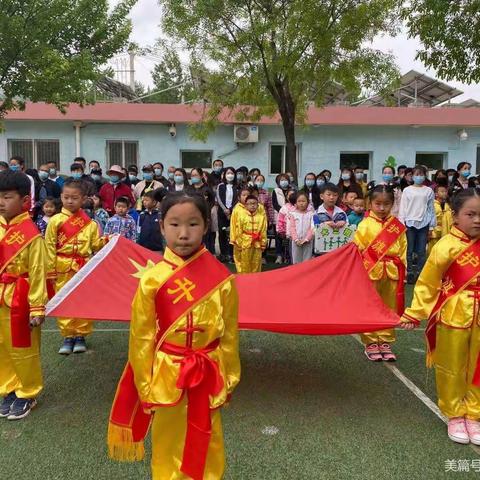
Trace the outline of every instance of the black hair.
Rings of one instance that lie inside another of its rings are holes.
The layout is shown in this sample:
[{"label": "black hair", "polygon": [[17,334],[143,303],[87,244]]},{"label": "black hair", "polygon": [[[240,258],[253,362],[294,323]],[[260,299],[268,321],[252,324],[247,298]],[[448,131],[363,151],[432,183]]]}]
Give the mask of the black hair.
[{"label": "black hair", "polygon": [[174,206],[178,204],[182,204],[189,203],[193,204],[200,212],[203,219],[206,225],[208,225],[209,217],[209,207],[203,195],[195,193],[188,193],[184,191],[178,191],[176,192],[169,192],[165,197],[162,203],[161,208],[161,217],[164,221],[169,210]]},{"label": "black hair", "polygon": [[154,196],[154,198],[158,203],[162,202],[168,193],[168,191],[166,188],[162,187],[155,189],[152,192]]},{"label": "black hair", "polygon": [[393,175],[397,174],[396,173],[395,167],[394,167],[390,165],[384,165],[382,168],[382,173],[384,173],[385,169],[388,168],[392,170]]},{"label": "black hair", "polygon": [[204,173],[204,172],[202,168],[198,167],[193,167],[190,172],[190,176],[193,171],[196,171],[200,176],[200,180],[201,178],[202,183],[204,183],[204,177],[203,179]]},{"label": "black hair", "polygon": [[115,201],[115,206],[120,203],[126,205],[128,209],[130,206],[130,200],[128,197],[124,196],[119,196]]},{"label": "black hair", "polygon": [[402,164],[403,165],[398,166],[398,170],[397,171],[401,170],[402,169],[407,169],[407,166]]},{"label": "black hair", "polygon": [[[80,157],[75,157],[73,161],[73,163],[79,163],[79,162],[87,164],[86,163],[86,159],[84,157],[78,156]],[[83,165],[82,166],[83,168]]]},{"label": "black hair", "polygon": [[237,173],[239,171],[243,172],[245,177],[248,176],[248,168],[246,166],[242,166],[237,169]]},{"label": "black hair", "polygon": [[85,171],[84,170],[83,164],[76,162],[70,165],[70,171],[79,170]]},{"label": "black hair", "polygon": [[327,191],[329,191],[333,193],[339,194],[340,190],[338,186],[330,182],[326,182],[320,189],[320,194],[324,194]]},{"label": "black hair", "polygon": [[308,204],[309,200],[309,196],[305,191],[301,190],[297,193],[296,192],[295,204],[300,196],[304,196],[306,199]]},{"label": "black hair", "polygon": [[456,167],[457,172],[462,169],[465,165],[467,165],[471,168],[472,166],[470,162],[466,162],[465,161],[458,163],[457,168]]},{"label": "black hair", "polygon": [[89,168],[91,168],[92,163],[94,163],[98,165],[98,169],[100,169],[100,165],[99,161],[95,160],[91,160],[88,164]]},{"label": "black hair", "polygon": [[150,190],[146,192],[145,192],[142,198],[149,198],[154,200],[157,201],[155,197],[155,190]]},{"label": "black hair", "polygon": [[247,200],[252,200],[252,199],[258,202],[259,201],[257,196],[253,195],[254,194],[249,194],[246,198],[245,202],[249,201]]},{"label": "black hair", "polygon": [[237,192],[238,200],[240,200],[241,195],[244,191],[248,191],[250,196],[252,194],[253,190],[250,186],[245,185],[239,187]]},{"label": "black hair", "polygon": [[436,171],[433,177],[433,181],[437,182],[437,180],[442,180],[440,179],[442,178],[438,179],[438,175],[441,174],[443,174],[446,178],[444,179],[448,179],[448,177],[447,173],[445,169],[440,169]]},{"label": "black hair", "polygon": [[423,165],[418,164],[413,167],[413,173],[415,173],[417,171],[421,171],[425,177],[427,174],[427,168]]},{"label": "black hair", "polygon": [[24,158],[20,156],[16,155],[11,157],[10,160],[14,160],[18,162],[21,166],[24,166],[25,162]]},{"label": "black hair", "polygon": [[30,195],[31,184],[29,179],[27,175],[21,172],[16,172],[9,170],[7,170],[0,173],[0,192],[11,191],[16,191],[20,196],[24,197]]},{"label": "black hair", "polygon": [[440,182],[436,184],[434,188],[434,192],[437,193],[439,187],[440,188],[444,188],[448,190],[448,186],[447,183],[443,182],[441,178],[440,181]]},{"label": "black hair", "polygon": [[32,168],[33,169],[27,169],[23,172],[26,174],[30,176],[34,179],[36,185],[40,180],[37,170]]},{"label": "black hair", "polygon": [[0,167],[3,167],[4,169],[8,169],[9,167],[8,163],[4,161],[0,161]]},{"label": "black hair", "polygon": [[319,175],[321,175],[325,177],[325,174],[328,173],[329,179],[331,178],[332,174],[333,173],[329,170],[327,169],[323,169],[325,170],[321,171]]},{"label": "black hair", "polygon": [[450,205],[454,215],[458,215],[461,209],[467,200],[473,197],[480,198],[480,194],[479,189],[475,188],[466,188],[468,189],[463,189],[459,191],[450,199]]},{"label": "black hair", "polygon": [[56,213],[59,213],[61,210],[62,204],[60,199],[50,196],[48,196],[44,198],[41,204],[41,208],[48,202],[50,202],[54,204]]},{"label": "black hair", "polygon": [[359,197],[363,198],[363,191],[360,190],[353,185],[344,190],[343,195],[345,195],[349,193],[354,193],[357,195],[357,199]]},{"label": "black hair", "polygon": [[212,163],[212,167],[214,163],[217,162],[221,162],[222,166],[223,169],[224,164],[223,160],[219,158],[215,159]]},{"label": "black hair", "polygon": [[175,168],[175,172],[174,173],[178,172],[177,171],[181,172],[184,180],[184,184],[187,185],[188,185],[188,176],[185,169],[180,167],[176,167],[178,168]]},{"label": "black hair", "polygon": [[371,187],[368,191],[368,196],[371,202],[377,195],[383,194],[387,195],[390,199],[393,205],[395,199],[393,186],[387,185],[374,185],[371,183],[366,188]]},{"label": "black hair", "polygon": [[155,162],[153,165],[154,168],[156,164],[157,165],[161,165],[159,166],[163,169],[161,170],[164,170],[164,166],[163,163],[159,162]]},{"label": "black hair", "polygon": [[67,188],[78,189],[84,197],[86,195],[87,191],[87,186],[84,180],[78,179],[69,178],[64,181],[63,189]]}]

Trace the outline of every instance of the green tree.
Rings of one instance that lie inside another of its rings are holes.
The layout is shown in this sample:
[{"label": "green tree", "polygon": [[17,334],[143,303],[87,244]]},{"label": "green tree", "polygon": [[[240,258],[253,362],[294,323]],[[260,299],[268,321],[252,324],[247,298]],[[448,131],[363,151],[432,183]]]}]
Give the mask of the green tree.
[{"label": "green tree", "polygon": [[110,12],[108,0],[0,0],[0,119],[10,110],[23,107],[26,101],[44,101],[54,104],[62,109],[69,102],[85,103],[91,100],[92,83],[100,77],[102,65],[127,43],[131,28],[130,22],[126,17],[137,0],[120,0]]},{"label": "green tree", "polygon": [[[163,24],[164,32],[177,41],[178,45],[191,51],[193,59],[203,57],[204,64],[214,65],[213,71],[205,77],[202,95],[209,103],[202,122],[197,128],[196,135],[205,137],[214,126],[223,106],[235,109],[237,120],[257,121],[262,115],[273,115],[278,109],[285,134],[287,169],[297,175],[295,140],[295,124],[304,122],[309,99],[321,106],[325,100],[325,94],[333,81],[340,83],[354,96],[358,96],[363,89],[382,90],[399,76],[392,57],[366,46],[380,32],[394,33],[399,17],[399,0],[188,0],[159,0],[164,9]],[[254,105],[256,108],[244,108],[239,111],[240,105]]]},{"label": "green tree", "polygon": [[422,47],[417,56],[426,66],[435,69],[440,77],[446,80],[455,79],[466,83],[480,82],[480,0],[412,0],[403,13],[410,37],[418,37],[422,43]]}]

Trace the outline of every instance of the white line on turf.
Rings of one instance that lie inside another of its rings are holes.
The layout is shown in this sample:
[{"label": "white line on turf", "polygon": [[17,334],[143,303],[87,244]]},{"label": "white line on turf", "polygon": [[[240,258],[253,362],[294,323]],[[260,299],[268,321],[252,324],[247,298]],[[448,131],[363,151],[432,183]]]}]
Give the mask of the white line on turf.
[{"label": "white line on turf", "polygon": [[[395,376],[428,408],[439,418],[446,424],[448,420],[441,412],[436,404],[422,391],[409,379],[395,366],[387,362],[383,362],[383,365]],[[470,448],[476,453],[480,455],[480,447],[476,446],[472,444],[469,444]],[[360,339],[357,335],[351,335],[355,340],[363,346],[363,344]]]}]

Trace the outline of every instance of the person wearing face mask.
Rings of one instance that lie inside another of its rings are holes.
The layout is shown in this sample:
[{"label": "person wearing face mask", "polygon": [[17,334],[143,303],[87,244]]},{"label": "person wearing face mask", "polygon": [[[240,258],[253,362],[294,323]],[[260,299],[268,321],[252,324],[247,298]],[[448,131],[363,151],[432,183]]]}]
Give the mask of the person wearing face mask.
[{"label": "person wearing face mask", "polygon": [[[398,218],[407,228],[407,283],[414,284],[425,264],[427,243],[432,234],[436,224],[436,217],[434,205],[434,193],[432,189],[424,184],[427,173],[426,167],[418,165],[413,168],[413,180],[414,184],[408,187],[403,190]],[[416,256],[416,262],[414,265],[414,253]]]},{"label": "person wearing face mask", "polygon": [[324,178],[326,183],[329,183],[331,179],[332,175],[331,171],[327,170],[322,170],[324,171],[320,172],[319,176]]},{"label": "person wearing face mask", "polygon": [[169,166],[167,172],[167,183],[164,187],[168,189],[171,186],[169,185],[174,185],[174,178],[176,167],[172,166]]},{"label": "person wearing face mask", "polygon": [[[25,170],[25,160],[20,156],[12,156],[9,161],[9,169],[13,171],[26,173]],[[33,211],[35,204],[35,184],[34,180],[32,176],[27,174],[28,179],[29,178],[31,186],[30,192],[31,198],[31,207]]]},{"label": "person wearing face mask", "polygon": [[218,185],[221,183],[222,179],[222,174],[224,166],[224,164],[222,160],[221,159],[217,159],[213,162],[212,166],[212,170],[208,178],[208,183],[211,188],[215,191]]},{"label": "person wearing face mask", "polygon": [[271,195],[265,187],[265,177],[260,173],[255,177],[254,186],[258,192],[258,198],[259,202],[264,208],[267,216],[268,228],[273,227],[274,223],[274,212]]},{"label": "person wearing face mask", "polygon": [[316,177],[314,173],[310,172],[305,176],[304,181],[304,187],[299,191],[307,195],[309,201],[309,205],[313,206],[315,210],[319,207],[320,203],[320,196],[319,189],[316,183]]},{"label": "person wearing face mask", "polygon": [[132,188],[137,185],[140,181],[138,177],[138,169],[136,165],[129,165],[127,171],[130,183],[132,187]]},{"label": "person wearing face mask", "polygon": [[184,168],[176,168],[174,173],[173,184],[168,185],[168,191],[172,192],[185,190],[189,185],[188,176]]},{"label": "person wearing face mask", "polygon": [[219,184],[216,193],[216,198],[218,206],[217,211],[218,230],[219,234],[220,256],[220,260],[231,262],[233,261],[233,249],[229,242],[228,230],[230,225],[230,219],[233,209],[237,202],[238,192],[238,188],[236,180],[236,170],[232,167],[228,167],[224,169],[223,174],[222,183]]},{"label": "person wearing face mask", "polygon": [[447,176],[448,186],[450,187],[453,182],[455,179],[456,170],[454,169],[447,169],[446,172]]},{"label": "person wearing face mask", "polygon": [[364,199],[367,195],[367,182],[365,182],[365,176],[364,169],[360,167],[355,167],[354,170],[354,174],[356,183],[359,185],[362,190],[363,195]]},{"label": "person wearing face mask", "polygon": [[[316,176],[316,180],[315,183],[318,190],[319,191],[327,182],[326,178],[321,172],[320,174]],[[321,200],[320,198],[320,202],[321,204]]]},{"label": "person wearing face mask", "polygon": [[95,167],[90,170],[90,176],[91,180],[95,183],[96,191],[97,193],[100,189],[107,181],[102,175],[102,169],[98,167],[99,168]]},{"label": "person wearing face mask", "polygon": [[107,172],[109,179],[109,183],[104,184],[99,191],[99,195],[103,205],[103,208],[112,216],[115,212],[115,204],[118,198],[123,197],[127,197],[132,205],[134,202],[134,197],[131,188],[122,181],[125,175],[120,165],[113,165]]},{"label": "person wearing face mask", "polygon": [[449,194],[452,196],[464,189],[468,188],[468,180],[471,174],[471,170],[472,166],[469,162],[461,162],[457,165],[457,169],[452,180],[451,186]]},{"label": "person wearing face mask", "polygon": [[74,163],[70,166],[71,178],[77,180],[83,180],[85,183],[87,191],[86,195],[89,197],[96,193],[98,191],[94,181],[89,175],[84,175],[84,166],[80,163]]},{"label": "person wearing face mask", "polygon": [[[272,195],[272,202],[274,210],[274,222],[276,226],[279,214],[281,208],[285,205],[286,201],[286,196],[290,186],[290,182],[289,178],[287,174],[279,174],[276,178],[277,187],[273,190]],[[277,229],[275,229],[276,233],[275,236],[276,264],[280,264],[286,260],[283,256],[283,238],[278,234]]]},{"label": "person wearing face mask", "polygon": [[[394,203],[392,207],[391,214],[396,217],[398,216],[402,194],[402,191],[400,187],[395,181],[395,168],[388,165],[384,165],[382,171],[382,180],[378,182],[369,182],[368,187],[369,191],[377,185],[385,185],[393,187],[394,199]],[[368,195],[367,197],[367,209],[369,206]]]},{"label": "person wearing face mask", "polygon": [[38,181],[35,182],[35,187],[36,209],[39,210],[41,206],[47,197],[56,198],[54,199],[60,198],[61,193],[61,189],[57,183],[49,179],[49,167],[45,164],[39,167],[38,174]]},{"label": "person wearing face mask", "polygon": [[161,162],[157,162],[153,164],[153,168],[154,178],[156,181],[161,183],[163,187],[167,187],[167,179],[163,176],[164,168],[163,164]]},{"label": "person wearing face mask", "polygon": [[239,187],[246,185],[247,185],[248,181],[248,168],[244,166],[242,166],[237,169],[236,173],[236,177],[237,183]]},{"label": "person wearing face mask", "polygon": [[64,182],[65,181],[63,177],[59,176],[58,173],[56,162],[51,161],[53,162],[49,162],[45,165],[47,165],[49,169],[49,179],[56,182],[60,187],[61,188],[63,188]]},{"label": "person wearing face mask", "polygon": [[354,191],[359,195],[357,196],[364,196],[361,188],[356,181],[355,176],[352,169],[344,168],[341,171],[340,179],[337,185],[340,190],[340,197],[341,199],[347,190]]},{"label": "person wearing face mask", "polygon": [[135,207],[138,212],[144,210],[143,199],[144,195],[148,192],[153,191],[159,188],[163,188],[163,184],[155,180],[154,179],[154,169],[152,165],[148,164],[142,167],[142,180],[137,183],[133,188],[133,194],[135,198],[136,202]]}]

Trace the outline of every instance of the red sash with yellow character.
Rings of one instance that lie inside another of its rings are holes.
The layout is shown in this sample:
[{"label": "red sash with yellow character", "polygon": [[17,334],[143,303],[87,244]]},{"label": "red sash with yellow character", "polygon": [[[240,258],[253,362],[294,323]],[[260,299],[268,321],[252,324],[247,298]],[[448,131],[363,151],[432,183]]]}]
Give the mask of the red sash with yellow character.
[{"label": "red sash with yellow character", "polygon": [[405,267],[400,258],[386,255],[388,251],[404,232],[406,228],[397,218],[392,216],[385,224],[382,229],[364,251],[362,255],[364,265],[369,274],[379,262],[392,261],[397,267],[399,278],[397,283],[396,298],[397,312],[400,316],[404,310],[404,289]]},{"label": "red sash with yellow character", "polygon": [[[30,312],[30,308],[28,300],[29,284],[26,278],[29,275],[21,276],[5,273],[7,266],[35,239],[40,235],[39,230],[28,216],[25,220],[17,224],[9,226],[5,235],[0,242],[0,283],[7,284],[15,284],[12,300],[10,318],[11,324],[12,346],[15,348],[29,348],[31,345],[31,335],[29,322]],[[5,287],[1,292],[5,295]],[[2,297],[2,304],[4,300]]]},{"label": "red sash with yellow character", "polygon": [[[436,345],[436,325],[439,319],[438,314],[449,299],[453,296],[463,291],[474,279],[480,275],[480,240],[477,240],[466,247],[453,261],[448,268],[443,276],[441,288],[439,297],[429,317],[426,332],[427,345],[428,349],[427,356],[427,365],[432,367],[433,361],[433,355]],[[472,383],[476,385],[480,386],[480,366],[477,358],[477,365]]]},{"label": "red sash with yellow character", "polygon": [[[194,350],[188,346],[192,334],[200,329],[194,326],[192,317],[191,322],[185,330],[187,347],[170,344],[165,341],[166,336],[174,329],[180,319],[189,315],[193,309],[231,278],[230,272],[203,248],[181,266],[175,268],[169,278],[159,289],[156,296],[157,330],[155,350],[179,357],[180,369],[177,385],[187,396],[187,430],[182,460],[181,471],[195,480],[201,480],[203,476],[211,433],[210,397],[218,394],[223,389],[223,382],[217,363],[207,355],[219,346],[219,338],[202,349]],[[119,383],[111,412],[108,433],[108,444],[110,457],[117,460],[130,461],[142,460],[144,453],[143,441],[148,431],[152,417],[152,410],[164,405],[146,404],[141,402],[134,382],[134,374],[131,365],[127,364]]]},{"label": "red sash with yellow character", "polygon": [[57,250],[61,248],[68,243],[79,234],[82,230],[88,226],[92,220],[81,208],[77,213],[69,217],[59,228],[57,232]]}]

